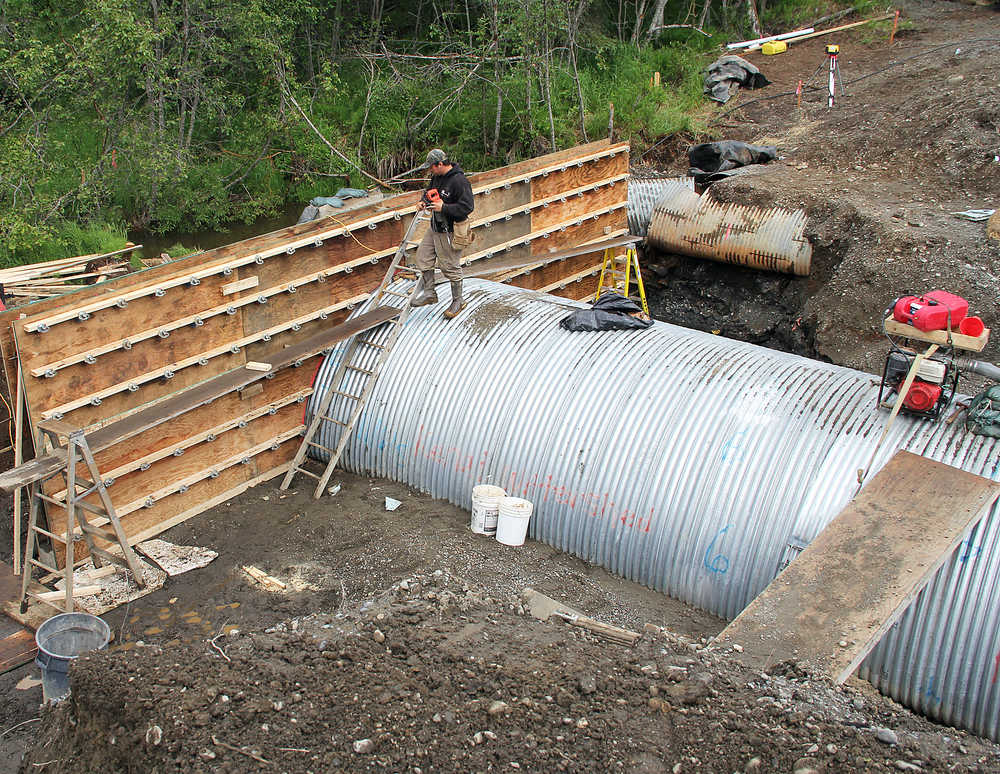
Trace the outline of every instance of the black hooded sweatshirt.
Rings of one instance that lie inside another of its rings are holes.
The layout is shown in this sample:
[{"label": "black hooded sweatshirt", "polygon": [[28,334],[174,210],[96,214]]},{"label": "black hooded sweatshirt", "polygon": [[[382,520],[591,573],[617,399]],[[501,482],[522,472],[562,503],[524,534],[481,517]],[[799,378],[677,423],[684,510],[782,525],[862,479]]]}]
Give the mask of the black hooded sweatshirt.
[{"label": "black hooded sweatshirt", "polygon": [[432,176],[428,188],[436,188],[444,202],[440,213],[433,213],[432,224],[433,230],[437,232],[452,232],[454,223],[464,221],[474,209],[474,200],[471,186],[460,166],[453,163],[451,170],[445,174]]}]

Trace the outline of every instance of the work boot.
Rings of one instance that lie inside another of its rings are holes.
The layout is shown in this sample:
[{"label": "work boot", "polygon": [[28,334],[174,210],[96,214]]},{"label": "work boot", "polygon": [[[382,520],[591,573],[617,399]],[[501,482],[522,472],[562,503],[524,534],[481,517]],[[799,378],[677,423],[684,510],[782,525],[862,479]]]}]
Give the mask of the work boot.
[{"label": "work boot", "polygon": [[435,274],[434,270],[430,270],[421,272],[420,287],[411,303],[414,307],[427,305],[437,303],[438,299],[435,288],[434,281]]},{"label": "work boot", "polygon": [[455,317],[465,308],[466,304],[463,299],[462,294],[462,280],[451,281],[452,301],[448,308],[444,312],[445,319],[451,319]]}]

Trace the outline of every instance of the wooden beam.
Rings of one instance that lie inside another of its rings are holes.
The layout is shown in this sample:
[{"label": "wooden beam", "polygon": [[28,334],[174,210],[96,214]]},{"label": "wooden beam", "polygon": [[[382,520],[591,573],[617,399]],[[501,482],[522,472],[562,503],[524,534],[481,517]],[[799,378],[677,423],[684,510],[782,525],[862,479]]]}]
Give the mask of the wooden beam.
[{"label": "wooden beam", "polygon": [[985,329],[979,337],[968,336],[954,331],[939,330],[931,331],[922,331],[913,326],[898,322],[891,316],[884,319],[884,330],[888,334],[946,346],[953,346],[957,348],[970,351],[981,352],[987,344],[990,336],[990,329]]},{"label": "wooden beam", "polygon": [[[597,219],[601,215],[627,207],[627,201],[623,201],[586,214],[558,223],[544,229],[534,231],[528,234],[468,255],[461,260],[463,266],[483,257],[490,257],[501,251],[524,244],[530,244],[532,241],[569,228],[580,225],[588,219]],[[626,228],[622,233],[628,233]],[[605,237],[610,238],[611,234]]]},{"label": "wooden beam", "polygon": [[221,291],[223,295],[230,295],[259,286],[259,276],[253,276],[245,279],[222,285]]},{"label": "wooden beam", "polygon": [[247,345],[288,330],[294,330],[304,324],[367,300],[369,294],[363,294],[314,311],[263,330],[226,343],[176,362],[144,373],[135,378],[115,384],[40,413],[42,418],[57,418],[73,410],[102,400],[108,397],[162,377],[170,378],[173,374],[182,369],[201,364],[209,359],[230,353]]},{"label": "wooden beam", "polygon": [[951,558],[960,542],[1000,496],[1000,483],[901,450],[754,601],[716,639],[714,646],[740,646],[733,655],[754,669],[762,669],[792,659],[842,684],[905,611],[945,561]]}]

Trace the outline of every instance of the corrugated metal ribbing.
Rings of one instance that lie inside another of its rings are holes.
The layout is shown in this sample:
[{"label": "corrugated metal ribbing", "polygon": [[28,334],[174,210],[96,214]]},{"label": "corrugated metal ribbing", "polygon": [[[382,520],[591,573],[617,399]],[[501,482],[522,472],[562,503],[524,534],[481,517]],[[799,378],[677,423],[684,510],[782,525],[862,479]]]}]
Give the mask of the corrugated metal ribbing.
[{"label": "corrugated metal ribbing", "polygon": [[678,183],[694,191],[694,177],[630,177],[628,185],[628,202],[627,217],[630,234],[645,237],[655,205],[667,190]]},{"label": "corrugated metal ribbing", "polygon": [[[645,330],[585,334],[563,331],[556,323],[579,303],[483,281],[469,280],[469,307],[452,322],[440,317],[449,300],[413,310],[374,390],[343,460],[348,469],[402,481],[468,508],[475,483],[494,483],[535,503],[530,536],[731,620],[773,579],[793,546],[810,542],[855,494],[857,470],[870,458],[888,415],[874,410],[878,381],[871,375],[661,323]],[[888,695],[943,721],[997,738],[1000,695],[994,671],[1000,649],[1000,596],[995,579],[1000,571],[1000,514],[996,505],[861,668]],[[899,416],[872,467],[878,471],[901,448],[1000,481],[1000,442],[966,434],[961,422],[946,425]],[[319,370],[314,398],[330,388],[335,356]]]},{"label": "corrugated metal ribbing", "polygon": [[668,185],[655,206],[648,226],[647,241],[661,250],[761,269],[805,276],[810,272],[812,248],[804,234],[806,219],[804,212],[773,208],[762,208],[714,202],[709,195],[699,196],[681,184]]}]

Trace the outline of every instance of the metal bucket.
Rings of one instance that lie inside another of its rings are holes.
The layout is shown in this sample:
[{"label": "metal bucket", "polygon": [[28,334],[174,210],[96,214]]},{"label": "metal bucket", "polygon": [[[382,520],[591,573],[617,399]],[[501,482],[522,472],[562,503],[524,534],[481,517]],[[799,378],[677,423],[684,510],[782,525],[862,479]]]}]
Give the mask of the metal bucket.
[{"label": "metal bucket", "polygon": [[105,648],[110,640],[110,629],[104,620],[88,613],[63,613],[50,618],[39,627],[35,637],[38,650],[35,662],[41,669],[44,702],[57,702],[69,695],[68,671],[71,662],[81,654]]}]

